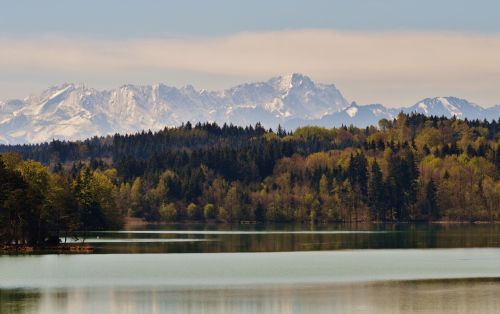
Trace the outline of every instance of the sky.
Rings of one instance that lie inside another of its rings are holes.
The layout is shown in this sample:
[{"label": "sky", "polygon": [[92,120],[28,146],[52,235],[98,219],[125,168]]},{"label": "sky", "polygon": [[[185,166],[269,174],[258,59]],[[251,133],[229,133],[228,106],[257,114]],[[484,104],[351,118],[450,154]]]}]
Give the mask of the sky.
[{"label": "sky", "polygon": [[500,2],[491,0],[464,1],[460,0],[373,0],[245,1],[213,0],[209,1],[97,0],[75,1],[52,0],[36,1],[18,0],[14,1],[0,0],[0,99],[22,98],[51,86],[67,82],[81,83],[99,89],[113,88],[127,83],[148,84],[160,82],[175,86],[191,84],[200,89],[224,89],[243,82],[266,80],[274,76],[295,72],[303,73],[318,82],[335,84],[347,99],[361,104],[378,103],[393,107],[411,105],[426,97],[451,95],[464,98],[486,107],[500,103]]}]

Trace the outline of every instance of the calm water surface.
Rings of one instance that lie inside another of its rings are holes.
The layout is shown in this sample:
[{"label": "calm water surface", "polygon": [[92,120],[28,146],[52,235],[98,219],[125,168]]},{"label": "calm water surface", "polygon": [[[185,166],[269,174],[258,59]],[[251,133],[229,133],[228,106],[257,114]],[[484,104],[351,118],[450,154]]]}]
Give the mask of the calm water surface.
[{"label": "calm water surface", "polygon": [[173,225],[169,226],[144,226],[124,231],[91,232],[85,241],[94,247],[97,254],[85,255],[56,255],[0,256],[0,313],[500,313],[500,264],[500,225],[362,225],[354,226],[336,225],[316,227],[289,225],[254,225],[232,226]]},{"label": "calm water surface", "polygon": [[94,232],[87,235],[86,241],[93,245],[96,253],[201,253],[236,252],[272,252],[361,249],[405,249],[418,248],[422,249],[441,248],[500,248],[500,224],[456,225],[429,224],[411,225],[406,224],[392,225],[379,224],[311,226],[305,225],[238,225],[234,226],[212,225],[155,225],[143,226],[123,231]]}]

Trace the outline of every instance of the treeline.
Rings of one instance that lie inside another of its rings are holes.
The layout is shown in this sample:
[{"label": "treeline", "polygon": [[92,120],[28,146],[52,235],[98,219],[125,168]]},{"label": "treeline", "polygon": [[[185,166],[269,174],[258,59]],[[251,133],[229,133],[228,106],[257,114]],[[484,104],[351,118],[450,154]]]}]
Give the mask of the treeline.
[{"label": "treeline", "polygon": [[122,225],[123,214],[119,212],[116,203],[116,171],[112,169],[92,171],[87,167],[83,167],[77,172],[51,171],[38,162],[29,160],[24,162],[18,153],[5,153],[0,156],[0,243],[6,244],[39,246],[59,243],[61,238],[70,235],[74,231],[86,231],[91,229],[118,228]]},{"label": "treeline", "polygon": [[[219,126],[213,123],[193,125],[189,123],[177,128],[166,128],[158,132],[144,132],[132,135],[117,135],[76,142],[55,141],[41,145],[1,146],[0,151],[18,152],[26,160],[40,161],[45,167],[32,161],[19,161],[17,165],[4,161],[5,171],[20,178],[27,187],[31,184],[21,168],[25,164],[36,164],[50,178],[43,199],[50,204],[51,188],[62,185],[72,205],[64,207],[77,217],[77,228],[107,228],[124,216],[140,217],[152,221],[174,221],[197,220],[228,222],[250,221],[295,222],[413,221],[450,220],[468,221],[485,220],[498,220],[500,215],[500,124],[495,121],[475,121],[401,114],[394,120],[381,120],[378,127],[359,128],[347,127],[328,129],[317,127],[302,127],[290,133],[282,129],[266,130],[260,124],[243,128],[230,125]],[[84,180],[91,188],[99,184],[88,203],[82,200],[80,189]],[[49,212],[63,207],[46,205],[42,207]],[[98,194],[104,191],[108,194],[103,198]]]}]

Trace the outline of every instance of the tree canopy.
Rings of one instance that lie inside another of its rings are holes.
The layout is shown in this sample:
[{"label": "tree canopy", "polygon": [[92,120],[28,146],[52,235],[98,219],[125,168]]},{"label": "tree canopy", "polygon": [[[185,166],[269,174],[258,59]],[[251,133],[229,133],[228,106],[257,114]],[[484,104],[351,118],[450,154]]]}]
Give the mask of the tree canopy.
[{"label": "tree canopy", "polygon": [[34,145],[0,146],[0,238],[7,243],[40,243],[58,239],[60,234],[79,229],[120,228],[123,217],[131,216],[153,221],[174,222],[188,220],[231,222],[248,221],[297,222],[413,221],[452,220],[467,221],[500,219],[500,124],[495,121],[471,121],[413,114],[401,114],[393,120],[380,121],[379,127],[356,128],[351,126],[338,128],[302,127],[293,132],[266,130],[260,125],[241,127],[211,123],[193,125],[188,123],[179,127],[127,135],[117,135],[72,142],[58,141]]}]

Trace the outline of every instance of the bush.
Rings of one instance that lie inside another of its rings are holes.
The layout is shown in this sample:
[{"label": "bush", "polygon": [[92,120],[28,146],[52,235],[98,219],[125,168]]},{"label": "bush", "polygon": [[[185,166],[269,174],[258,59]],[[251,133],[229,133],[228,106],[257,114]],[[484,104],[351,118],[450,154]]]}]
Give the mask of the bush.
[{"label": "bush", "polygon": [[205,219],[207,220],[210,219],[214,219],[216,214],[214,205],[210,203],[209,203],[205,205],[203,210]]},{"label": "bush", "polygon": [[174,203],[163,203],[160,208],[160,216],[162,221],[171,222],[175,221],[177,218],[177,211],[176,207]]},{"label": "bush", "polygon": [[190,203],[187,208],[187,211],[188,219],[192,220],[196,220],[200,218],[200,217],[197,205],[193,203]]}]

